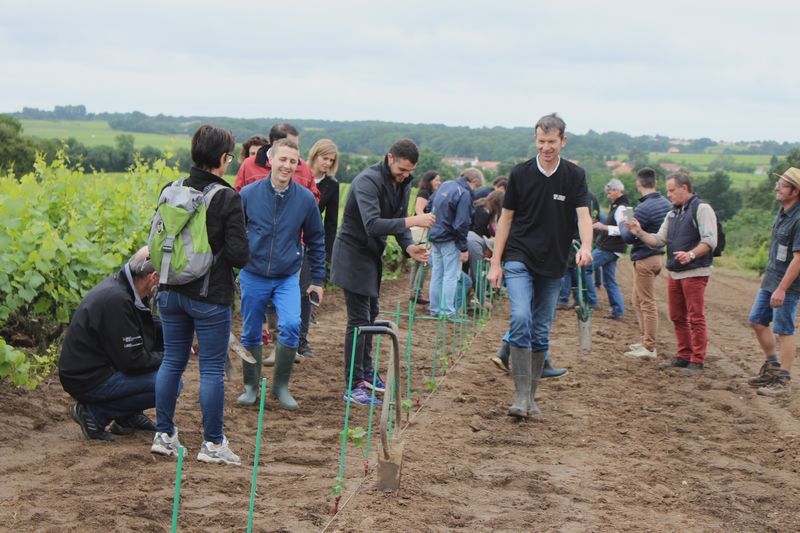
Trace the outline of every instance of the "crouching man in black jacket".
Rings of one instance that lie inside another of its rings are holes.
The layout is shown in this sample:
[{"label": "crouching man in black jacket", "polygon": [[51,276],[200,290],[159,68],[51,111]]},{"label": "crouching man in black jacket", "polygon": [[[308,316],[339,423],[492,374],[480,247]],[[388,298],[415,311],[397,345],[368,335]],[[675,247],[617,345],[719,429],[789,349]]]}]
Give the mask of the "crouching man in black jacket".
[{"label": "crouching man in black jacket", "polygon": [[111,422],[111,432],[124,435],[137,430],[155,431],[155,425],[142,411],[155,407],[155,389],[156,375],[163,357],[163,339],[161,323],[151,315],[148,299],[159,282],[159,276],[149,259],[149,250],[145,247],[137,252],[119,272],[108,277],[87,293],[75,312],[66,334],[59,362],[59,376],[64,390],[79,402],[70,408],[71,417],[80,425],[86,439],[114,440],[104,429]]}]

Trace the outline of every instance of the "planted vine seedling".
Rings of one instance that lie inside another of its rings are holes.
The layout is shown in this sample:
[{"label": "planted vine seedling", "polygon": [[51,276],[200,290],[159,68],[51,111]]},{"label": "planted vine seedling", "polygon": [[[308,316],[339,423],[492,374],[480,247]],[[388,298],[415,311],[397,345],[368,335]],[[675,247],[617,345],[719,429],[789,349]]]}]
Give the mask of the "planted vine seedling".
[{"label": "planted vine seedling", "polygon": [[413,405],[413,401],[408,398],[401,401],[401,407],[404,412],[405,412],[406,416],[406,423],[410,423],[410,413],[412,409]]},{"label": "planted vine seedling", "polygon": [[365,444],[365,440],[367,433],[365,429],[359,426],[348,429],[348,438],[350,439],[354,446],[361,449],[364,472],[364,476],[368,475],[369,468]]},{"label": "planted vine seedling", "polygon": [[343,490],[343,479],[344,478],[340,477],[335,478],[335,483],[332,489],[331,493],[334,498],[334,503],[331,514],[336,515],[339,509],[339,504]]}]

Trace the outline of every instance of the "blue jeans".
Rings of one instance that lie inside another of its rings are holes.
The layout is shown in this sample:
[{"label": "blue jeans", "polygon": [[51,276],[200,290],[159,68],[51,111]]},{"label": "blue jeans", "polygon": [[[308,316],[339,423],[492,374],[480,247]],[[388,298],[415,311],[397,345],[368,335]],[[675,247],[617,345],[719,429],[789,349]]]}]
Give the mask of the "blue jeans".
[{"label": "blue jeans", "polygon": [[523,263],[515,261],[509,261],[504,264],[505,276],[511,307],[511,318],[509,332],[509,344],[514,347],[523,348],[529,348],[534,352],[547,352],[549,347],[549,336],[561,283],[562,278],[545,277],[539,274],[529,272],[527,268]]},{"label": "blue jeans", "polygon": [[74,395],[75,399],[86,406],[100,428],[104,428],[114,419],[140,414],[145,410],[156,406],[156,381],[157,371],[136,375],[128,375],[116,370],[106,381],[89,391]]},{"label": "blue jeans", "polygon": [[449,317],[455,316],[455,305],[456,287],[461,269],[460,253],[454,241],[431,243],[431,277],[429,298],[430,302],[429,307],[431,315],[445,314]]},{"label": "blue jeans", "polygon": [[618,256],[615,253],[595,248],[593,252],[593,259],[592,268],[602,268],[602,274],[603,284],[606,289],[610,306],[611,314],[615,316],[622,316],[624,313],[624,306],[622,293],[615,279]]},{"label": "blue jeans", "polygon": [[164,336],[164,357],[156,379],[156,400],[157,430],[172,435],[175,429],[173,418],[181,383],[181,377],[187,365],[194,335],[198,335],[200,387],[199,393],[205,442],[221,443],[223,439],[224,371],[231,327],[231,307],[198,301],[174,291],[165,290],[158,294],[158,306],[161,317]]},{"label": "blue jeans", "polygon": [[298,348],[301,320],[301,301],[299,279],[297,274],[291,275],[284,278],[266,278],[241,269],[239,277],[242,296],[241,301],[241,310],[243,318],[241,342],[245,348],[252,349],[262,344],[262,326],[268,302],[273,302],[278,316],[279,342],[288,348]]},{"label": "blue jeans", "polygon": [[760,289],[752,306],[749,318],[750,322],[766,326],[768,326],[774,321],[772,329],[776,335],[785,336],[789,336],[794,335],[795,329],[795,322],[797,314],[798,299],[800,299],[800,294],[786,291],[783,306],[776,308],[771,308],[770,303],[772,292],[762,289]]}]

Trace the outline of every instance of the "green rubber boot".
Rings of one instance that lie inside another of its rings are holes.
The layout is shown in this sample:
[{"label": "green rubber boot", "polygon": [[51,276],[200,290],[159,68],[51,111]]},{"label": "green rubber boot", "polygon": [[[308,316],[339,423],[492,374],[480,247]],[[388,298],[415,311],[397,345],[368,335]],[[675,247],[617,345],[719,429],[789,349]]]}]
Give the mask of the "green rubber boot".
[{"label": "green rubber boot", "polygon": [[237,398],[237,403],[241,405],[254,405],[257,401],[261,378],[262,358],[262,346],[258,346],[248,350],[256,362],[255,364],[242,361],[242,372],[244,388],[244,393]]},{"label": "green rubber boot", "polygon": [[288,385],[289,383],[297,349],[287,347],[280,342],[276,342],[275,355],[275,364],[273,370],[273,381],[271,391],[273,398],[277,399],[282,407],[288,410],[298,410],[298,405],[289,391]]}]

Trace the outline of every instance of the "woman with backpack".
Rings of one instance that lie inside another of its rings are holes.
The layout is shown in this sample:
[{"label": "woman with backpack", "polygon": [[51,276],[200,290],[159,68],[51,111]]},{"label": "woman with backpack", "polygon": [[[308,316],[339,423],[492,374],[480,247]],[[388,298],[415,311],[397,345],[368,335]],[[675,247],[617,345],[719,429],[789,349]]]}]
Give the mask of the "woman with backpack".
[{"label": "woman with backpack", "polygon": [[[188,362],[195,333],[198,340],[198,358],[200,374],[200,402],[202,413],[204,441],[197,456],[198,461],[240,465],[240,458],[229,449],[223,430],[224,368],[227,358],[234,292],[234,268],[242,268],[249,260],[249,251],[240,196],[223,178],[228,165],[234,158],[235,141],[230,131],[204,124],[193,135],[190,154],[194,163],[187,179],[166,186],[162,192],[157,213],[161,215],[167,190],[197,196],[197,191],[202,192],[203,201],[193,216],[199,213],[205,201],[205,230],[213,261],[209,270],[188,282],[173,276],[172,267],[178,268],[181,258],[176,252],[171,259],[174,265],[166,264],[170,279],[165,279],[164,258],[158,257],[156,268],[162,272],[160,290],[157,299],[164,333],[164,357],[156,378],[156,401],[157,431],[150,451],[169,456],[177,455],[179,447],[178,432],[173,420],[182,376]],[[203,235],[193,235],[194,250],[199,250]],[[180,236],[176,237],[174,248],[177,253]],[[157,229],[151,230],[151,242]],[[165,226],[169,216],[165,211]]]}]

